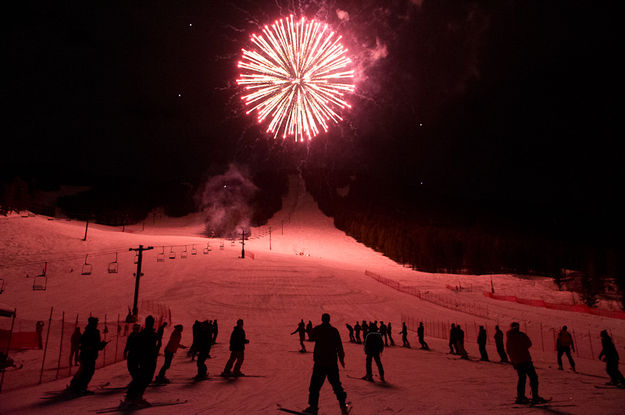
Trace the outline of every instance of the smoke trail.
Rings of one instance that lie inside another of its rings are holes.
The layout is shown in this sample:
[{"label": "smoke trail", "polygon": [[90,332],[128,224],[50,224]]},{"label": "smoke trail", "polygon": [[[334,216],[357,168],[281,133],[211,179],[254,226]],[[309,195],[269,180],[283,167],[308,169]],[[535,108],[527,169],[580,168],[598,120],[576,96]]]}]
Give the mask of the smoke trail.
[{"label": "smoke trail", "polygon": [[204,215],[205,231],[206,236],[225,237],[236,237],[244,230],[248,235],[250,231],[250,221],[253,211],[250,203],[258,189],[251,180],[247,170],[231,164],[227,172],[209,179],[206,183],[200,197],[199,203],[201,211]]}]

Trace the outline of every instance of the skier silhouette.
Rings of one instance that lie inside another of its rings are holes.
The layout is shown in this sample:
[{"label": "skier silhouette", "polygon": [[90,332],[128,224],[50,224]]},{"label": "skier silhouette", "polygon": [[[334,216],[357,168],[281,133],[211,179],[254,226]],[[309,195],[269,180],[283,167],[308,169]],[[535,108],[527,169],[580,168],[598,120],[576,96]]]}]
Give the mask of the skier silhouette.
[{"label": "skier silhouette", "polygon": [[462,356],[460,357],[463,359],[469,359],[465,348],[464,347],[464,331],[462,330],[460,324],[456,325],[456,344],[455,342],[457,353]]},{"label": "skier silhouette", "polygon": [[[231,334],[230,341],[230,350],[231,352],[230,357],[221,375],[225,377],[232,375],[236,377],[245,375],[240,371],[244,360],[244,355],[245,345],[249,343],[243,328],[244,323],[242,319],[239,319]],[[233,365],[234,363],[234,371],[231,373],[230,371]],[[302,322],[302,329],[303,327],[303,320]],[[299,336],[302,338],[303,334]]]},{"label": "skier silhouette", "polygon": [[625,378],[619,370],[619,355],[613,342],[607,331],[603,330],[600,335],[601,335],[602,350],[598,358],[606,361],[606,371],[610,377],[609,385],[620,385],[621,387],[625,387]]},{"label": "skier silhouette", "polygon": [[101,341],[100,333],[97,327],[98,323],[98,319],[94,317],[89,317],[87,325],[80,339],[80,351],[79,355],[80,367],[68,386],[69,391],[76,394],[87,394],[91,392],[87,389],[95,371],[95,364],[100,350],[104,349],[108,342]]},{"label": "skier silhouette", "polygon": [[394,339],[393,341],[392,334],[392,328],[391,323],[390,321],[387,325],[387,330],[388,338],[390,342],[391,346],[395,346]]},{"label": "skier silhouette", "polygon": [[137,381],[139,374],[139,357],[138,355],[139,351],[137,342],[141,327],[140,324],[135,323],[133,326],[133,330],[128,337],[126,343],[124,351],[124,357],[127,361],[127,367],[133,381]]},{"label": "skier silhouette", "polygon": [[310,382],[308,402],[310,406],[302,412],[309,414],[317,414],[318,410],[319,392],[326,378],[328,379],[339,402],[342,414],[348,414],[348,409],[346,402],[346,394],[341,385],[337,360],[345,368],[344,357],[344,352],[339,332],[336,328],[330,325],[330,316],[327,312],[322,315],[322,324],[313,328],[311,339],[315,342],[315,346],[313,358],[314,362],[313,371]]},{"label": "skier silhouette", "polygon": [[382,320],[381,322],[380,320],[380,325],[379,332],[382,337],[383,337],[385,346],[389,347],[388,346],[388,334],[387,327]]},{"label": "skier silhouette", "polygon": [[346,326],[348,330],[349,334],[349,341],[355,343],[356,341],[355,337],[354,336],[354,329],[350,324],[346,323]]},{"label": "skier silhouette", "polygon": [[423,322],[420,322],[420,324],[417,330],[418,340],[421,347],[421,349],[429,350],[429,346],[428,345],[424,340],[424,329]]},{"label": "skier silhouette", "polygon": [[558,368],[559,370],[563,370],[562,357],[563,354],[566,354],[570,365],[573,371],[575,371],[575,362],[571,355],[571,349],[574,353],[575,348],[571,334],[567,331],[567,327],[568,326],[564,325],[558,335],[556,343]]},{"label": "skier silhouette", "polygon": [[76,326],[75,330],[71,337],[70,341],[71,349],[70,347],[69,366],[71,367],[74,361],[73,365],[76,366],[79,364],[79,352],[81,335],[80,328]]},{"label": "skier silhouette", "polygon": [[532,391],[532,403],[543,403],[547,401],[538,395],[538,377],[534,368],[529,349],[532,345],[531,341],[527,335],[520,331],[520,327],[518,322],[513,322],[510,329],[507,333],[506,349],[510,359],[518,375],[517,390],[517,397],[515,403],[520,404],[525,404],[531,402],[525,395],[525,390],[526,378],[529,377],[530,386]]},{"label": "skier silhouette", "polygon": [[362,378],[369,381],[372,381],[372,360],[375,360],[381,381],[384,382],[384,371],[380,356],[384,348],[384,343],[381,335],[378,331],[376,326],[372,324],[365,340],[364,345],[364,351],[366,355],[366,375]]},{"label": "skier silhouette", "polygon": [[457,337],[457,331],[456,326],[453,322],[451,325],[449,337],[449,342],[450,354],[457,354],[457,349],[455,349],[456,345]]},{"label": "skier silhouette", "polygon": [[164,355],[165,361],[162,366],[160,370],[158,375],[155,380],[158,383],[169,383],[169,380],[165,377],[166,371],[170,368],[173,357],[179,347],[183,349],[187,347],[181,344],[180,344],[183,328],[183,327],[180,323],[174,327],[174,331],[171,333],[170,338],[166,347],[164,351]]},{"label": "skier silhouette", "polygon": [[411,347],[409,342],[408,339],[408,330],[405,322],[402,322],[402,329],[400,332],[400,333],[402,336],[402,340],[403,344],[402,347],[406,347],[409,348]]},{"label": "skier silhouette", "polygon": [[481,361],[489,361],[488,355],[486,350],[487,334],[485,328],[481,325],[479,329],[478,337],[477,338],[477,342],[479,347],[479,351],[481,356]]},{"label": "skier silhouette", "polygon": [[211,324],[206,320],[199,324],[197,333],[196,344],[197,360],[196,364],[197,368],[197,373],[194,379],[199,380],[208,377],[207,367],[205,363],[206,359],[209,357],[212,344]]},{"label": "skier silhouette", "polygon": [[357,344],[361,344],[361,339],[360,334],[362,329],[359,322],[357,321],[354,327],[355,336],[356,342]]},{"label": "skier silhouette", "polygon": [[499,361],[507,363],[508,362],[508,358],[504,347],[503,338],[503,333],[500,329],[498,325],[496,325],[495,328],[495,333],[494,337],[497,350],[501,360]]},{"label": "skier silhouette", "polygon": [[306,349],[304,344],[305,338],[305,324],[302,318],[300,322],[299,321],[297,328],[290,334],[292,335],[296,333],[299,333],[300,348],[301,346],[300,352],[305,353]]},{"label": "skier silhouette", "polygon": [[121,406],[124,407],[145,407],[151,405],[142,397],[147,387],[151,382],[156,368],[158,352],[159,336],[154,327],[155,321],[153,315],[148,315],[145,320],[145,324],[143,330],[137,335],[136,348],[136,353],[138,365],[137,370],[137,377],[133,379],[128,388],[125,400]]}]

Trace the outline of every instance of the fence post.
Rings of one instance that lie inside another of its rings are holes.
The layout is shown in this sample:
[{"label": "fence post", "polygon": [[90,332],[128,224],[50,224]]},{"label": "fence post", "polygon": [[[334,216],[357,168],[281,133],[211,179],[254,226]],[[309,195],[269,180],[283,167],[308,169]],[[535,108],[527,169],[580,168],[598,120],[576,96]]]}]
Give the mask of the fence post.
[{"label": "fence post", "polygon": [[47,332],[46,339],[42,361],[42,364],[40,374],[39,384],[43,383],[42,382],[43,375],[47,350],[49,339],[50,330],[51,322],[53,311],[53,307],[51,307],[49,319]]},{"label": "fence post", "polygon": [[[590,329],[588,329],[589,342],[590,346],[591,354],[591,359],[594,358],[594,352],[592,344],[592,339],[590,331]],[[576,349],[577,351],[577,348]]]},{"label": "fence post", "polygon": [[[575,331],[573,328],[572,331],[574,342],[577,346],[578,344],[576,337],[575,332]],[[579,350],[576,346],[575,351],[576,355],[579,356]]]},{"label": "fence post", "polygon": [[55,379],[58,379],[61,365],[62,351],[63,342],[64,334],[64,311],[62,312],[61,331],[60,342],[59,349],[59,353],[57,369]]},{"label": "fence post", "polygon": [[[70,355],[69,365],[68,370],[68,376],[71,376],[71,371],[73,364],[72,366],[72,361],[71,357],[74,357]],[[74,333],[78,325],[78,323],[79,315],[77,312],[76,317],[74,329]]]},{"label": "fence post", "polygon": [[118,312],[117,318],[116,337],[115,354],[114,361],[117,362],[118,360],[118,346],[121,329],[120,324],[119,318],[120,316]]},{"label": "fence post", "polygon": [[543,329],[542,322],[540,322],[540,327],[541,341],[542,349],[543,353],[545,351],[544,342]]},{"label": "fence post", "polygon": [[[108,330],[107,321],[107,315],[105,312],[104,319],[104,340],[106,343]],[[103,354],[103,362],[102,367],[106,366],[106,347],[104,347]]]}]

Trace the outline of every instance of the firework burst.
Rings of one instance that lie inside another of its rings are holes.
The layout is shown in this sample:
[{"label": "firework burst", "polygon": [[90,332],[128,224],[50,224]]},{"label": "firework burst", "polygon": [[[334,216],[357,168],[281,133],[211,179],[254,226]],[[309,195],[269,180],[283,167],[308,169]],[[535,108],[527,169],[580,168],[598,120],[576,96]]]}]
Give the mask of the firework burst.
[{"label": "firework burst", "polygon": [[274,134],[274,138],[281,134],[284,139],[291,136],[297,141],[310,140],[322,130],[327,131],[329,121],[337,123],[342,119],[338,111],[350,106],[344,99],[345,94],[354,91],[353,78],[354,72],[351,68],[351,60],[346,55],[347,51],[341,43],[341,36],[337,36],[327,25],[313,20],[308,22],[302,17],[298,22],[291,17],[278,20],[270,26],[265,25],[261,35],[252,35],[251,40],[256,49],[251,51],[243,49],[242,58],[238,65],[242,72],[236,82],[245,88],[247,94],[241,97],[249,108],[247,115],[256,110],[259,123],[269,119],[267,131]]}]

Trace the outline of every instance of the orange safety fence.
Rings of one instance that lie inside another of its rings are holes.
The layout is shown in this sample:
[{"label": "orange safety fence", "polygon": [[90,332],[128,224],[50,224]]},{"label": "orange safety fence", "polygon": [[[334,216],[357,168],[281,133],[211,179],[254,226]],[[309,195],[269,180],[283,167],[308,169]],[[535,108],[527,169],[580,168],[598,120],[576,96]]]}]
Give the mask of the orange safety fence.
[{"label": "orange safety fence", "polygon": [[497,295],[490,292],[484,292],[484,295],[492,299],[511,302],[515,302],[521,304],[558,310],[584,313],[618,319],[625,319],[625,311],[618,311],[592,308],[583,304],[565,304],[551,303],[540,300],[527,299],[511,296]]}]

